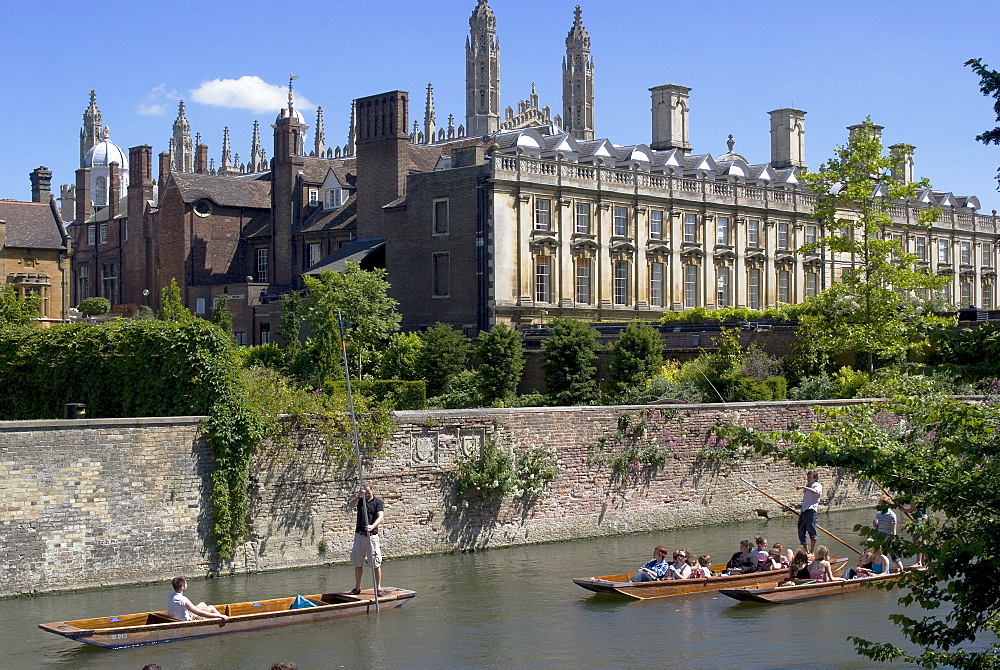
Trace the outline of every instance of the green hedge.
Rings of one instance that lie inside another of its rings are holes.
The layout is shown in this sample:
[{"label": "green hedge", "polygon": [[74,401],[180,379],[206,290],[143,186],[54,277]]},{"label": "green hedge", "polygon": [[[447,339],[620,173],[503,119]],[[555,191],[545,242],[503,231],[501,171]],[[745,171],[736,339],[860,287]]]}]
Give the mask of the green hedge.
[{"label": "green hedge", "polygon": [[[394,410],[425,410],[427,405],[426,388],[426,382],[422,380],[416,381],[394,380],[351,380],[352,392],[372,397],[378,403],[390,398]],[[325,390],[329,393],[346,394],[346,383],[341,381],[327,383]]]}]

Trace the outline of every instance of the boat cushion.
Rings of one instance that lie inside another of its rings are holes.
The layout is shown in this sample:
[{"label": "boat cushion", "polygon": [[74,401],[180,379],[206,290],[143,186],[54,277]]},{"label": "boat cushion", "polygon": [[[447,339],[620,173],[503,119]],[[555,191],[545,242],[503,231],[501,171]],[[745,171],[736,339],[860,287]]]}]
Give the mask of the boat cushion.
[{"label": "boat cushion", "polygon": [[296,599],[291,605],[289,609],[300,609],[305,608],[316,607],[317,605],[311,601],[301,595],[297,595]]}]

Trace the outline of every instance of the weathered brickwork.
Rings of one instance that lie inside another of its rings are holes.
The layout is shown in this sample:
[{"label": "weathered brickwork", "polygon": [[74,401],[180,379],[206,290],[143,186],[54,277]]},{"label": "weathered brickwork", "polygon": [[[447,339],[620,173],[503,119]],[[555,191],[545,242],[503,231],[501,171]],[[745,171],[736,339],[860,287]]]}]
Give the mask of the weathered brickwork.
[{"label": "weathered brickwork", "polygon": [[[763,458],[728,466],[698,460],[717,421],[736,422],[764,429],[811,422],[811,403],[680,405],[654,408],[614,407],[470,410],[399,412],[388,455],[365,473],[387,505],[382,546],[389,557],[594,536],[752,518],[762,510],[777,514],[779,506],[744,486],[743,477],[794,504],[801,471]],[[197,434],[198,418],[0,422],[0,595],[164,579],[177,573],[212,572],[209,495],[212,451]],[[345,561],[353,529],[353,513],[344,504],[356,484],[355,474],[330,466],[324,446],[313,438],[263,450],[251,477],[251,538],[231,568],[238,570],[271,569]],[[553,448],[559,457],[559,474],[548,496],[527,507],[508,501],[494,509],[465,503],[453,495],[453,464],[462,455],[475,455],[490,435],[507,444]],[[608,469],[588,466],[588,458],[600,438],[615,433],[620,415],[625,413],[647,422],[648,436],[674,452],[664,467],[647,477],[643,473],[623,484]],[[875,489],[835,471],[823,472],[824,506],[846,508],[871,504]]]}]

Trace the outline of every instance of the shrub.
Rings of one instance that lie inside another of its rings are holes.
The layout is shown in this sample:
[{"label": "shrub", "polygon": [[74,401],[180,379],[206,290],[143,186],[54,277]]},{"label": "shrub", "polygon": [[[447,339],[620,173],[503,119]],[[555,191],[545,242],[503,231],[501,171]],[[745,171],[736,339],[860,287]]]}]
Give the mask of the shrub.
[{"label": "shrub", "polygon": [[107,298],[101,297],[91,297],[83,300],[78,306],[79,311],[86,316],[90,317],[99,316],[110,313],[111,309],[111,303]]},{"label": "shrub", "polygon": [[586,323],[568,318],[556,318],[551,325],[553,335],[543,342],[546,392],[554,405],[572,405],[589,403],[594,399],[597,389],[595,364],[598,333]]},{"label": "shrub", "polygon": [[525,360],[521,333],[499,323],[490,333],[482,336],[475,358],[479,366],[478,374],[479,390],[482,397],[486,402],[508,401],[515,395],[521,378]]},{"label": "shrub", "polygon": [[[370,397],[377,403],[387,403],[395,410],[419,410],[426,409],[427,404],[426,391],[426,384],[421,380],[416,381],[400,380],[351,380],[353,393]],[[346,394],[346,381],[327,382],[324,388],[328,393],[337,394]]]},{"label": "shrub", "polygon": [[460,498],[472,490],[477,491],[480,498],[488,502],[498,502],[508,495],[530,501],[543,495],[547,487],[558,476],[558,460],[553,450],[537,448],[524,448],[514,445],[503,445],[499,435],[489,435],[479,456],[470,458],[460,458],[456,463],[456,491]]}]

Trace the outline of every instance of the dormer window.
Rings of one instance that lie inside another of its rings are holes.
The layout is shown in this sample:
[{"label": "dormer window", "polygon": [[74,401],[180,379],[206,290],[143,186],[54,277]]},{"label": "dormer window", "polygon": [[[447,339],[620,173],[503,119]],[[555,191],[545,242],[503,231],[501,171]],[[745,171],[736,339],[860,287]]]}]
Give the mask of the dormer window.
[{"label": "dormer window", "polygon": [[317,206],[319,203],[319,189],[313,188],[308,188],[308,203],[310,207]]},{"label": "dormer window", "polygon": [[324,190],[324,208],[328,210],[336,210],[343,206],[344,199],[344,189],[338,188]]}]

